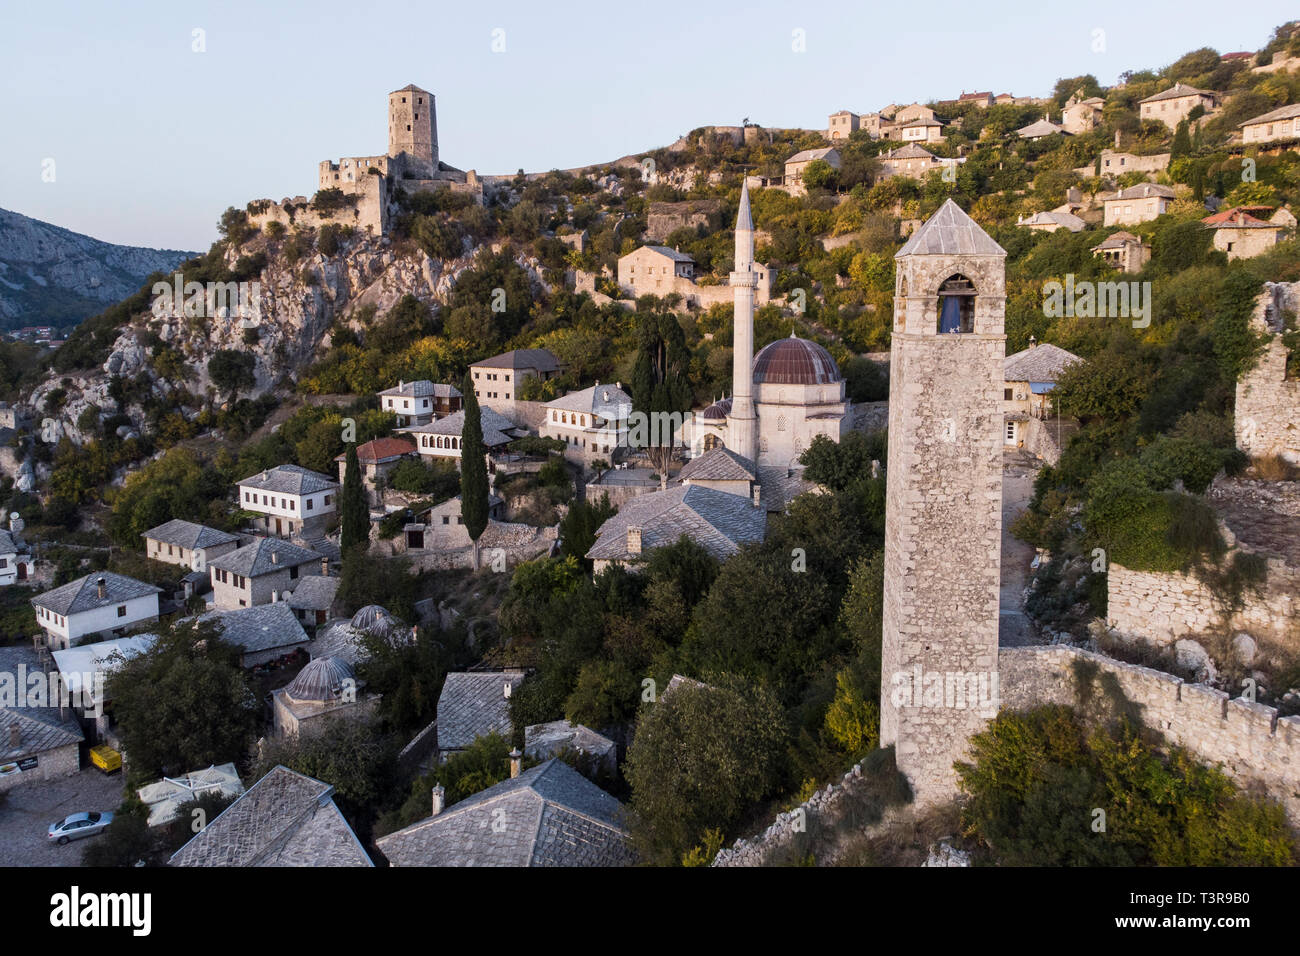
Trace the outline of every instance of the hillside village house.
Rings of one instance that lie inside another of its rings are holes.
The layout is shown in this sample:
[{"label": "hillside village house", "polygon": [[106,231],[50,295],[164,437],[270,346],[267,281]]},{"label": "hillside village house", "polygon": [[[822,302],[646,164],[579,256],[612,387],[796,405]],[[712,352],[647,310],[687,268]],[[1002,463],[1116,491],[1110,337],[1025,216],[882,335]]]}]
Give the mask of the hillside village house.
[{"label": "hillside village house", "polygon": [[545,381],[558,376],[561,371],[561,366],[554,354],[545,349],[519,349],[497,355],[471,365],[469,369],[476,396],[484,407],[494,402],[511,402],[518,399],[518,387],[524,379],[533,378]]},{"label": "hillside village house", "polygon": [[1018,446],[1024,441],[1027,422],[1032,418],[1042,420],[1049,416],[1051,405],[1049,396],[1064,369],[1082,360],[1072,353],[1051,344],[1032,344],[1029,348],[1008,356],[1004,359],[1004,443],[1008,446]]},{"label": "hillside village house", "polygon": [[[464,425],[464,411],[462,410],[426,425],[402,430],[414,440],[420,456],[438,460],[450,460],[459,462],[462,452],[461,448]],[[480,408],[480,420],[484,445],[489,454],[503,449],[512,441],[523,434],[524,430],[486,405]]]},{"label": "hillside village house", "polygon": [[[403,459],[417,457],[417,449],[412,441],[402,438],[379,438],[356,447],[356,453],[363,486],[372,504],[378,504],[389,475]],[[340,484],[345,480],[347,454],[336,456]]]},{"label": "hillside village house", "polygon": [[285,601],[237,610],[211,611],[199,616],[196,620],[201,624],[211,622],[217,624],[221,639],[239,649],[243,668],[250,669],[299,651],[306,653],[310,645],[309,638],[294,612]]},{"label": "hillside village house", "polygon": [[1159,120],[1172,130],[1197,106],[1201,106],[1207,112],[1213,109],[1215,104],[1215,95],[1178,82],[1169,89],[1141,100],[1139,104],[1139,115],[1141,120]]},{"label": "hillside village house", "polygon": [[1059,229],[1064,228],[1071,232],[1078,232],[1085,228],[1086,223],[1078,217],[1070,213],[1056,210],[1038,212],[1030,217],[1018,219],[1017,225],[1031,230],[1045,232],[1054,232]]},{"label": "hillside village house", "polygon": [[628,418],[632,411],[632,398],[617,385],[598,384],[544,404],[544,418],[539,428],[540,435],[566,442],[565,457],[585,463],[601,457],[612,463],[612,456],[627,443]]},{"label": "hillside village house", "polygon": [[1105,101],[1099,97],[1082,98],[1078,92],[1067,101],[1062,114],[1062,126],[1065,131],[1072,134],[1079,134],[1088,132],[1100,125]]},{"label": "hillside village house", "polygon": [[233,762],[189,772],[178,777],[166,777],[137,789],[136,794],[148,810],[148,826],[153,827],[167,823],[176,818],[177,812],[181,806],[207,794],[219,794],[234,799],[246,791]]},{"label": "hillside village house", "polygon": [[1017,130],[1017,135],[1022,139],[1030,141],[1036,141],[1052,135],[1065,133],[1064,128],[1053,123],[1044,115],[1044,118]]},{"label": "hillside village house", "polygon": [[239,548],[240,539],[238,535],[179,519],[174,519],[141,534],[145,541],[146,556],[154,560],[189,568],[194,571],[206,571],[208,560]]},{"label": "hillside village house", "polygon": [[[19,786],[74,776],[80,770],[80,751],[84,736],[77,720],[65,710],[59,709],[57,701],[47,701],[45,706],[30,706],[34,701],[26,700],[23,707],[0,705],[0,792]],[[41,666],[35,650],[29,645],[0,646],[0,674],[19,675],[21,666],[29,674],[41,672]]]},{"label": "hillside village house", "polygon": [[1274,222],[1268,222],[1251,215],[1252,211],[1264,211],[1271,207],[1234,207],[1217,213],[1201,220],[1207,228],[1214,230],[1213,243],[1214,248],[1227,254],[1229,261],[1257,256],[1269,250],[1285,239],[1288,231],[1286,227]]},{"label": "hillside village house", "polygon": [[1122,190],[1113,197],[1104,201],[1104,226],[1133,224],[1153,220],[1165,213],[1175,197],[1175,191],[1167,186],[1149,183],[1143,183]]},{"label": "hillside village house", "polygon": [[675,278],[694,279],[695,262],[690,255],[661,245],[645,245],[620,258],[617,265],[617,279],[619,287],[634,297],[649,294],[663,296],[672,292]]},{"label": "hillside village house", "polygon": [[809,164],[819,160],[828,164],[833,169],[838,171],[841,167],[841,158],[838,150],[832,147],[804,150],[796,153],[785,161],[784,166],[783,184],[787,189],[792,188],[799,190],[803,190],[803,176]]},{"label": "hillside village house", "polygon": [[91,635],[121,635],[134,625],[158,619],[160,588],[114,572],[98,571],[41,594],[31,599],[38,623],[45,632],[46,645],[52,650],[67,648]]},{"label": "hillside village house", "polygon": [[0,529],[0,586],[12,584],[28,580],[33,568],[33,560],[29,547],[17,531]]},{"label": "hillside village house", "polygon": [[986,108],[995,105],[995,99],[991,91],[967,93],[963,91],[959,96],[956,102],[961,105],[973,104],[981,108]]},{"label": "hillside village house", "polygon": [[860,120],[859,115],[847,110],[842,110],[829,115],[826,137],[831,140],[847,140],[851,134],[860,128]]},{"label": "hillside village house", "polygon": [[1239,125],[1243,144],[1272,142],[1300,138],[1300,104],[1291,104],[1247,120]]},{"label": "hillside village house", "polygon": [[437,704],[438,725],[436,732],[440,763],[471,745],[476,739],[495,733],[509,740],[513,729],[509,706],[512,695],[526,676],[522,670],[499,671],[453,672],[447,674]]},{"label": "hillside village house", "polygon": [[1112,234],[1101,243],[1091,249],[1094,256],[1099,256],[1114,268],[1127,273],[1139,273],[1151,257],[1151,247],[1137,236],[1125,231],[1119,231]]},{"label": "hillside village house", "polygon": [[931,170],[941,170],[948,166],[958,166],[965,162],[965,158],[940,158],[913,143],[880,154],[880,172],[878,180],[894,176],[901,176],[923,181]]},{"label": "hillside village house", "polygon": [[209,561],[209,571],[213,588],[213,606],[219,609],[234,609],[257,606],[286,598],[302,577],[324,573],[329,560],[315,552],[277,538],[259,538],[252,543]]},{"label": "hillside village house", "polygon": [[324,624],[331,615],[333,609],[341,579],[320,574],[303,577],[294,588],[287,602],[301,623],[307,626],[316,627]]},{"label": "hillside village house", "polygon": [[[412,516],[413,521],[403,526],[402,546],[405,551],[452,551],[470,547],[472,542],[464,525],[460,495],[422,510]],[[505,516],[505,504],[503,499],[494,494],[488,494],[488,520],[501,521]]]},{"label": "hillside village house", "polygon": [[[113,740],[112,730],[116,723],[107,689],[107,677],[126,660],[149,650],[157,640],[154,634],[141,634],[54,650],[51,655],[62,688],[66,689],[68,697],[84,731],[94,740]],[[96,683],[96,674],[104,674],[102,682]]]},{"label": "hillside village house", "polygon": [[326,476],[296,465],[280,465],[238,482],[238,503],[242,510],[256,513],[253,524],[257,530],[280,537],[321,528],[337,509],[337,498],[340,484]]},{"label": "hillside village house", "polygon": [[933,118],[920,118],[908,122],[895,124],[888,130],[888,138],[900,140],[906,142],[941,142],[944,138],[943,123]]},{"label": "hillside village house", "polygon": [[380,392],[381,410],[396,414],[398,426],[422,425],[460,410],[463,401],[460,390],[449,384],[420,380],[410,382],[400,381],[398,386]]},{"label": "hillside village house", "polygon": [[[1162,153],[1145,156],[1105,149],[1101,152],[1097,168],[1101,175],[1110,175],[1115,176],[1124,172],[1139,171],[1147,173],[1158,173],[1168,169],[1171,153]],[[1093,175],[1094,168],[1085,168],[1088,175]]]}]

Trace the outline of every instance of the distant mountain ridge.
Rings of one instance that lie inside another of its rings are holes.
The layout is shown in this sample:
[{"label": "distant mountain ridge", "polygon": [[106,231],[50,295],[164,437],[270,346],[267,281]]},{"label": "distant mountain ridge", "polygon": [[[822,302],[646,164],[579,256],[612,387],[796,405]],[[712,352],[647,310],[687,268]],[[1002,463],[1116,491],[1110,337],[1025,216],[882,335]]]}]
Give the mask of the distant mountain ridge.
[{"label": "distant mountain ridge", "polygon": [[42,325],[70,327],[134,293],[152,271],[168,271],[199,253],[177,250],[161,250],[109,243],[0,208],[0,330]]}]

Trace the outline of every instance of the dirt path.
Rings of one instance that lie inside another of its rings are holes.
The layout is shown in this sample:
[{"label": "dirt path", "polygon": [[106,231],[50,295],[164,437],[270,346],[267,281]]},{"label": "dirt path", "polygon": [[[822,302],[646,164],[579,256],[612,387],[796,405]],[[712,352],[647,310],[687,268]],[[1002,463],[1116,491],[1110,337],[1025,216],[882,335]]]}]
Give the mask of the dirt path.
[{"label": "dirt path", "polygon": [[1035,460],[1021,452],[1007,452],[1004,458],[1000,610],[999,643],[1004,646],[1023,646],[1038,643],[1037,631],[1023,610],[1022,594],[1028,581],[1029,566],[1035,554],[1034,548],[1014,537],[1010,531],[1011,523],[1025,510],[1033,492],[1033,486],[1039,465]]}]

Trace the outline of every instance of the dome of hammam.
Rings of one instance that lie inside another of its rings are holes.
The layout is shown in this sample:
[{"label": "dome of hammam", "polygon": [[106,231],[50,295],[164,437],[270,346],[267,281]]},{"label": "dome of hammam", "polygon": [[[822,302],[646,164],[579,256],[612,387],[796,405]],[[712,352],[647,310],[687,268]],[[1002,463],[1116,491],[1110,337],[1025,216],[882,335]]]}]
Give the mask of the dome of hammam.
[{"label": "dome of hammam", "polygon": [[834,383],[841,379],[837,364],[825,348],[811,341],[799,338],[792,334],[789,338],[781,339],[769,344],[759,351],[753,362],[753,380],[755,384],[813,385]]},{"label": "dome of hammam", "polygon": [[351,626],[358,631],[374,634],[381,634],[397,626],[394,617],[382,606],[372,604],[363,607],[355,613],[351,620]]},{"label": "dome of hammam", "polygon": [[285,688],[285,693],[294,700],[325,702],[334,701],[339,697],[346,681],[352,680],[354,675],[351,667],[346,662],[332,656],[311,660]]},{"label": "dome of hammam", "polygon": [[715,402],[706,408],[699,416],[704,420],[725,420],[730,413],[732,408],[732,399],[726,398]]}]

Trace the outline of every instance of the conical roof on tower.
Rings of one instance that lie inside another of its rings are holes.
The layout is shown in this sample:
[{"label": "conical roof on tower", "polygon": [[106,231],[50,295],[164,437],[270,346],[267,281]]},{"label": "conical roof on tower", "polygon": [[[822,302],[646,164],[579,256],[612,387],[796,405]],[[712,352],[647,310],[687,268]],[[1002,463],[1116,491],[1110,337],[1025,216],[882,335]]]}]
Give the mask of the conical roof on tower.
[{"label": "conical roof on tower", "polygon": [[932,217],[917,229],[895,256],[899,258],[912,255],[968,255],[1005,256],[1006,252],[949,197]]},{"label": "conical roof on tower", "polygon": [[742,190],[736,225],[736,230],[753,230],[753,226],[747,182],[742,183]]}]

